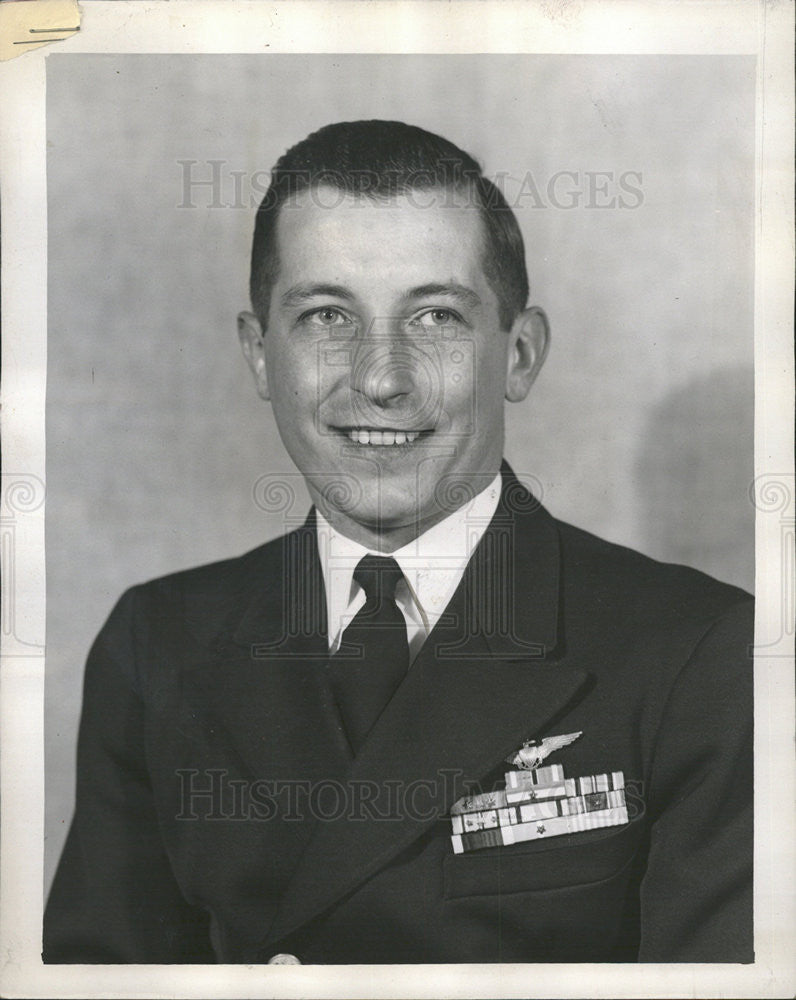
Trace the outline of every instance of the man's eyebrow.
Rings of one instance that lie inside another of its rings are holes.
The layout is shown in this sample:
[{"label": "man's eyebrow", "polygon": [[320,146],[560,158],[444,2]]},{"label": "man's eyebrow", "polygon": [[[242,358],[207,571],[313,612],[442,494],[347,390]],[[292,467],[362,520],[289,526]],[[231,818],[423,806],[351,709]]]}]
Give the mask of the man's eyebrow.
[{"label": "man's eyebrow", "polygon": [[283,306],[294,306],[303,304],[314,298],[321,297],[330,297],[352,301],[354,297],[350,291],[343,286],[331,284],[298,284],[287,290],[280,299]]},{"label": "man's eyebrow", "polygon": [[458,300],[470,308],[477,308],[482,304],[481,299],[476,292],[466,286],[455,283],[429,283],[412,289],[406,294],[405,299],[418,299],[442,296]]}]

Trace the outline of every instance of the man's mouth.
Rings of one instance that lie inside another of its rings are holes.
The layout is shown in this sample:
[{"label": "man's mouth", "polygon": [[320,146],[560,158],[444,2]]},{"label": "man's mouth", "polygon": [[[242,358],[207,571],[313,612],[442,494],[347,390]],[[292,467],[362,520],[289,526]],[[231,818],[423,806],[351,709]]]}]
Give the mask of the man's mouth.
[{"label": "man's mouth", "polygon": [[351,427],[349,428],[339,428],[340,433],[345,435],[355,444],[370,446],[397,446],[411,444],[417,439],[427,436],[433,432],[429,430],[423,430],[379,429],[373,428]]}]

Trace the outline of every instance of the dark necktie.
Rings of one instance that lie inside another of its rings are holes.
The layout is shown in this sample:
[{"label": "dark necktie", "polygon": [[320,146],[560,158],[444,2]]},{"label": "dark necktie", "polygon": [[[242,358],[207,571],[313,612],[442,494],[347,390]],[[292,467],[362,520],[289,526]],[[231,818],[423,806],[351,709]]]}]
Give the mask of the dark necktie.
[{"label": "dark necktie", "polygon": [[395,600],[395,588],[404,575],[393,558],[368,555],[361,559],[354,573],[354,579],[365,592],[366,602],[343,633],[340,648],[330,661],[331,680],[352,749],[357,753],[363,741],[405,675],[409,664],[409,651],[405,619]]}]

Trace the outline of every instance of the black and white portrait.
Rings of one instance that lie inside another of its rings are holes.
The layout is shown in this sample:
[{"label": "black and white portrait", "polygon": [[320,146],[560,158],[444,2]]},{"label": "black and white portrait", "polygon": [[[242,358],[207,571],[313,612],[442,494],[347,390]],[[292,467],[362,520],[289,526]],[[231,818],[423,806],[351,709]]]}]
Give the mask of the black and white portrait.
[{"label": "black and white portrait", "polygon": [[46,389],[46,659],[44,701],[43,965],[402,966],[644,964],[754,966],[754,788],[755,518],[763,503],[755,447],[756,60],[754,54],[419,52],[66,52],[46,58],[47,360]]}]

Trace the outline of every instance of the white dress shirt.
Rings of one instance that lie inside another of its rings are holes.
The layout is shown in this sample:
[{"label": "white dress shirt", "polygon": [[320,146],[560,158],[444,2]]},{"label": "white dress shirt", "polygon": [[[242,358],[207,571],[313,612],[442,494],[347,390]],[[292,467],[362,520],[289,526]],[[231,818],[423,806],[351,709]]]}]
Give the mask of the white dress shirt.
[{"label": "white dress shirt", "polygon": [[490,484],[474,498],[405,546],[391,553],[382,553],[365,547],[341,534],[317,510],[316,515],[318,549],[326,592],[329,650],[332,654],[338,649],[343,632],[365,602],[365,592],[353,578],[355,567],[366,554],[389,555],[396,560],[405,577],[397,586],[395,599],[406,620],[410,655],[413,660],[455,592],[470,558],[494,515],[500,497],[501,477],[499,473]]}]

